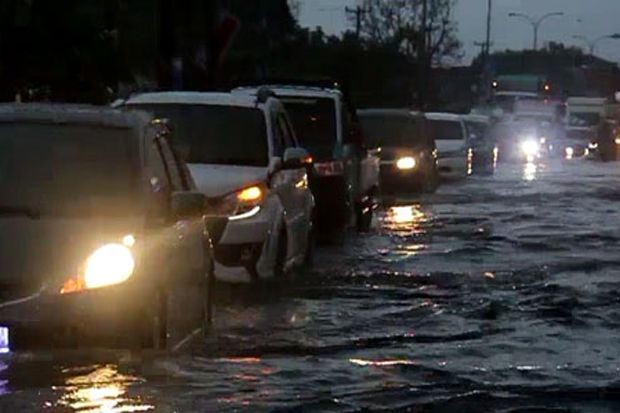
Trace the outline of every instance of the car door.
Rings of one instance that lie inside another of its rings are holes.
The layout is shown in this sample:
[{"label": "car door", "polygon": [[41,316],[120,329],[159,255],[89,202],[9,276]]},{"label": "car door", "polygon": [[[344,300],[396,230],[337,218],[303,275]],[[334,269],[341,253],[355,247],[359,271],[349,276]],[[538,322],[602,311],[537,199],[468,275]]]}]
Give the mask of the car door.
[{"label": "car door", "polygon": [[[167,226],[164,230],[167,235],[160,239],[165,243],[164,248],[168,249],[168,255],[174,272],[186,275],[202,273],[204,271],[205,255],[208,251],[205,244],[206,236],[206,229],[203,219],[176,219],[172,217],[169,208],[171,195],[175,192],[181,192],[193,189],[193,182],[187,169],[173,150],[166,135],[160,135],[153,140],[153,144],[151,148],[150,161],[154,168],[159,187],[157,190],[162,191],[165,195],[167,206]],[[151,186],[156,181],[151,180]]]},{"label": "car door", "polygon": [[[285,220],[287,227],[289,258],[297,257],[302,252],[302,239],[304,231],[304,212],[301,206],[298,184],[305,177],[306,173],[305,169],[302,168],[298,169],[282,169],[275,174],[272,179],[272,185],[278,196],[285,212]],[[279,111],[272,112],[273,132],[273,146],[278,152],[273,155],[283,157],[286,149],[295,147],[295,142],[286,118],[283,112]]]}]

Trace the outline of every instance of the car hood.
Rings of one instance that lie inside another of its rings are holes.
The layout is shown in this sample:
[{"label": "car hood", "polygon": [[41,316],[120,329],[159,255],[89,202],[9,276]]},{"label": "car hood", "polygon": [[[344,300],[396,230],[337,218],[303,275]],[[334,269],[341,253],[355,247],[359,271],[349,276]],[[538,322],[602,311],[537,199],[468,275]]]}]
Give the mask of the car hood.
[{"label": "car hood", "polygon": [[465,142],[462,140],[436,140],[436,145],[437,149],[440,154],[446,152],[452,152],[462,150],[465,148]]},{"label": "car hood", "polygon": [[203,193],[210,198],[216,198],[254,184],[265,182],[268,174],[268,167],[252,167],[221,165],[197,164],[190,164],[188,166],[194,180],[199,191]]},{"label": "car hood", "polygon": [[102,245],[113,242],[120,242],[125,235],[132,234],[139,238],[140,231],[144,223],[142,219],[69,219],[43,216],[37,219],[11,216],[12,217],[0,217],[0,302],[21,295],[30,295],[48,286],[54,292],[68,277],[76,275],[78,269],[92,252]]}]

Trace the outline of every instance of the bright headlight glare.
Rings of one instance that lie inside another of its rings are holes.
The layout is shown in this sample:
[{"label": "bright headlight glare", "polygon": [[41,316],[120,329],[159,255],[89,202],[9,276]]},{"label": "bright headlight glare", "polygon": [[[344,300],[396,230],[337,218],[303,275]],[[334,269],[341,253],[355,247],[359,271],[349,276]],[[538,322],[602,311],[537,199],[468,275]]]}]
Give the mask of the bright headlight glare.
[{"label": "bright headlight glare", "polygon": [[416,166],[416,160],[412,157],[403,157],[399,159],[398,158],[396,165],[398,169],[403,170],[407,170],[414,169]]},{"label": "bright headlight glare", "polygon": [[534,140],[526,140],[521,143],[521,149],[523,153],[527,156],[537,156],[540,150],[540,146],[538,142]]},{"label": "bright headlight glare", "polygon": [[84,284],[87,289],[94,289],[123,283],[127,281],[133,274],[135,267],[135,263],[133,255],[128,248],[120,244],[108,244],[98,249],[87,259],[84,274]]}]

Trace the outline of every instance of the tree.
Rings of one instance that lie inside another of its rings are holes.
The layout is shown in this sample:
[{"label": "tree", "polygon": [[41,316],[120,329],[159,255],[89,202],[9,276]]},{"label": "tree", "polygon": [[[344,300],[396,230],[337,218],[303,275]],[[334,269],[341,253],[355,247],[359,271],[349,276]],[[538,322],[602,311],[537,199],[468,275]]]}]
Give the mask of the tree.
[{"label": "tree", "polygon": [[364,0],[365,13],[362,22],[362,35],[365,40],[372,43],[376,43],[395,48],[411,57],[416,57],[428,63],[440,63],[447,57],[453,58],[458,56],[461,45],[456,36],[457,29],[456,24],[452,19],[452,11],[455,0]]}]

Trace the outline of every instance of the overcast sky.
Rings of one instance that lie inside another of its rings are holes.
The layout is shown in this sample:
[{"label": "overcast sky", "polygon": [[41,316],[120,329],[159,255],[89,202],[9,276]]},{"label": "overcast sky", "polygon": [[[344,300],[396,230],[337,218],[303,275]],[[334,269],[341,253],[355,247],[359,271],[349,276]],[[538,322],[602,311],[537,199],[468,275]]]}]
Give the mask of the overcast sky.
[{"label": "overcast sky", "polygon": [[[516,49],[531,48],[533,35],[531,26],[523,20],[508,17],[509,12],[523,12],[537,17],[550,12],[560,11],[565,13],[564,17],[552,18],[542,24],[539,37],[539,44],[549,41],[556,41],[583,46],[583,42],[573,39],[573,35],[584,35],[590,38],[620,32],[620,0],[493,0],[494,7],[493,16],[493,49]],[[337,34],[353,26],[346,18],[344,11],[345,6],[356,6],[359,0],[302,0],[302,7],[300,13],[300,21],[302,25],[311,27],[322,26],[329,34]],[[474,42],[484,40],[487,0],[457,0],[457,7],[453,15],[459,26],[459,37],[462,42],[466,56],[462,63],[468,63],[477,53],[479,49],[474,46]],[[598,44],[596,54],[603,57],[620,63],[620,40],[604,40]]]}]

